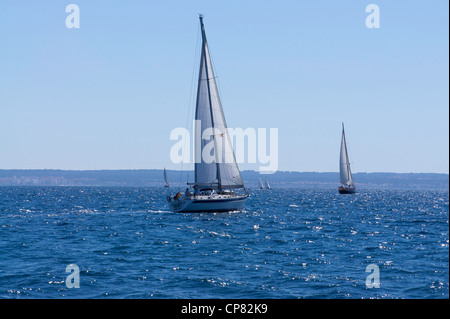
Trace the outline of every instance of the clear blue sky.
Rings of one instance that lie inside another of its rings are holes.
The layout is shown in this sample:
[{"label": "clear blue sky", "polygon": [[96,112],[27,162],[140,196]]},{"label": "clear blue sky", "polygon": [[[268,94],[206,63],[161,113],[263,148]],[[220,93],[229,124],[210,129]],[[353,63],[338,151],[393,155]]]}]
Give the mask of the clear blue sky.
[{"label": "clear blue sky", "polygon": [[[354,172],[449,172],[449,1],[436,0],[430,1],[299,1],[103,1],[95,0],[13,1],[0,2],[0,169],[113,169],[182,168],[170,162],[169,152],[174,143],[168,137],[174,127],[185,127],[195,91],[191,90],[193,75],[197,77],[199,24],[197,15],[202,12],[228,125],[232,127],[279,128],[279,170],[328,172],[338,170],[341,122],[345,122],[348,147]],[[80,29],[67,29],[65,6],[72,2],[80,7]],[[380,7],[380,29],[367,29],[365,8],[372,2]],[[239,165],[244,169],[257,169],[257,164]]]}]

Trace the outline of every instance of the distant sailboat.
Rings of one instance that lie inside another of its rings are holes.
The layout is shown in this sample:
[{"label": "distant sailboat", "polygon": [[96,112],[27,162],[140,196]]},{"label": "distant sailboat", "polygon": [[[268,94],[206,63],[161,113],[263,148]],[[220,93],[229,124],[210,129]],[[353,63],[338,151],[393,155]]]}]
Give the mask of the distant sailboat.
[{"label": "distant sailboat", "polygon": [[168,181],[167,173],[165,167],[164,170],[164,179],[165,183],[164,187],[170,187],[170,185]]},{"label": "distant sailboat", "polygon": [[266,189],[270,189],[271,188],[267,178],[266,176],[265,181],[265,187]]},{"label": "distant sailboat", "polygon": [[259,189],[264,189],[264,188],[261,178],[259,178]]},{"label": "distant sailboat", "polygon": [[356,187],[355,189],[353,178],[351,173],[349,157],[348,156],[346,141],[345,136],[344,125],[342,122],[342,136],[341,140],[340,161],[340,181],[342,185],[339,189],[339,194],[352,194],[356,192]]},{"label": "distant sailboat", "polygon": [[[195,182],[187,184],[194,188],[194,193],[188,187],[184,195],[177,193],[174,197],[168,196],[168,205],[171,210],[177,212],[220,212],[241,210],[249,196],[246,191],[236,162],[221,103],[209,52],[202,15],[200,15],[200,21],[202,36],[202,45],[199,78],[198,83],[195,119],[199,124],[200,132],[199,136],[203,136],[206,130],[214,132],[211,137],[214,141],[202,139],[195,140],[196,157],[195,164]],[[202,151],[205,146],[209,147],[212,141],[214,146],[214,160],[205,159]],[[246,194],[239,194],[234,190],[243,189]]]}]

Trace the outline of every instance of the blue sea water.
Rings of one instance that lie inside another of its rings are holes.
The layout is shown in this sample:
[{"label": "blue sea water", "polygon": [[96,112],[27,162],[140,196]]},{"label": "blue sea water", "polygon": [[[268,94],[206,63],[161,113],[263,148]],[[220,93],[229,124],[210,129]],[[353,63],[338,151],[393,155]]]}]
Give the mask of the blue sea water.
[{"label": "blue sea water", "polygon": [[[273,189],[266,191],[253,190],[243,213],[183,214],[169,212],[165,200],[166,188],[99,187],[0,187],[0,298],[359,298],[449,298],[449,190],[362,190],[354,195],[339,195],[336,189]],[[71,273],[65,270],[70,263],[79,266],[79,288],[68,288],[65,281]],[[376,273],[366,272],[367,266],[378,268],[379,288],[366,286],[366,279]]]}]

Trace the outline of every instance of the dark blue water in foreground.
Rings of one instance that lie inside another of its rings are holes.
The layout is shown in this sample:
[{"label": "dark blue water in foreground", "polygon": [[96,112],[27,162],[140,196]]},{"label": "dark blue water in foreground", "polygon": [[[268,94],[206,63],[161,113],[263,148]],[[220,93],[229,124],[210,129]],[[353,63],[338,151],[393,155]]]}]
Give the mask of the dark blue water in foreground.
[{"label": "dark blue water in foreground", "polygon": [[[179,214],[169,212],[164,199],[167,190],[159,188],[53,187],[0,187],[0,298],[449,298],[449,191],[382,190],[366,190],[354,195],[338,195],[336,190],[275,189],[253,192],[243,213]],[[66,288],[66,269],[68,264],[77,264],[80,270],[80,288]],[[366,288],[367,265],[378,266],[380,288]]]}]

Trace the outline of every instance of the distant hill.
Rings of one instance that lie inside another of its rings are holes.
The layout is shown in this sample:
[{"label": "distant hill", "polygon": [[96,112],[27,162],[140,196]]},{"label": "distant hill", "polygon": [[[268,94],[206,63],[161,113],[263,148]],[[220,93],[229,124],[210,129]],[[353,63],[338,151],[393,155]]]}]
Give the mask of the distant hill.
[{"label": "distant hill", "polygon": [[[163,170],[150,169],[148,170],[30,170],[0,170],[0,186],[132,186],[136,187],[157,186],[163,186]],[[354,173],[353,177],[358,188],[418,188],[449,189],[449,175],[434,173]],[[254,171],[242,171],[242,177],[247,188],[257,188],[260,176],[263,180],[267,177],[273,188],[301,187],[316,188],[337,187],[339,183],[339,173],[335,172],[320,173],[316,172],[295,172],[281,171],[268,175],[262,175]],[[186,182],[194,180],[194,172],[168,170],[168,179],[172,186],[185,186]]]}]

